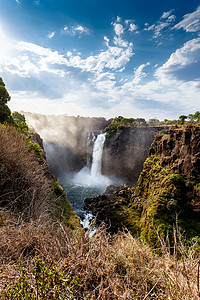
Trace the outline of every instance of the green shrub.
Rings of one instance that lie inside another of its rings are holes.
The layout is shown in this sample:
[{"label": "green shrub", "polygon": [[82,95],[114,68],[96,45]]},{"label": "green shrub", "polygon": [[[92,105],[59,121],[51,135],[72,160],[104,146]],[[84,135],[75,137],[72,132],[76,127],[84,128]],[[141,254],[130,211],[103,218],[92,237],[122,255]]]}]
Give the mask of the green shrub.
[{"label": "green shrub", "polygon": [[6,291],[3,293],[2,300],[12,299],[21,300],[34,300],[39,299],[52,300],[71,299],[75,299],[76,291],[79,287],[79,279],[76,275],[68,279],[64,271],[64,266],[60,271],[56,266],[48,267],[45,264],[42,260],[36,257],[35,260],[35,264],[33,269],[32,284],[31,286],[29,282],[30,280],[30,275],[27,269],[23,268],[21,269],[21,273],[16,283],[12,286]]},{"label": "green shrub", "polygon": [[199,183],[194,186],[194,190],[197,190],[195,191],[200,192],[200,183]]},{"label": "green shrub", "polygon": [[40,146],[34,141],[29,140],[28,143],[29,147],[29,151],[33,151],[34,152],[36,157],[41,158],[42,158],[42,150]]}]

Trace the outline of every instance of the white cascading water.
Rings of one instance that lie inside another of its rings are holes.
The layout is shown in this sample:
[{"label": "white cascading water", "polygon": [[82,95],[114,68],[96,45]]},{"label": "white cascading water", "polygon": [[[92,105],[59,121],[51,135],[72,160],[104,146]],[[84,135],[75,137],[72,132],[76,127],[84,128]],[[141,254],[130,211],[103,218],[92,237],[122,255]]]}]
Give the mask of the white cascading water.
[{"label": "white cascading water", "polygon": [[111,180],[107,177],[102,175],[101,172],[102,156],[103,152],[103,148],[105,140],[105,135],[106,134],[102,133],[97,136],[97,137],[94,143],[93,149],[92,162],[91,169],[87,166],[86,166],[79,172],[75,175],[73,180],[74,184],[78,184],[86,186],[98,186],[105,187],[111,184]]},{"label": "white cascading water", "polygon": [[103,148],[105,140],[105,134],[99,134],[94,144],[93,153],[92,163],[91,170],[91,176],[93,177],[102,175],[101,174],[101,170],[102,158]]},{"label": "white cascading water", "polygon": [[96,138],[94,132],[90,132],[89,134],[88,132],[87,147],[87,151],[88,149],[87,154],[87,167],[90,168],[91,164],[91,157],[90,153],[91,154],[89,149],[91,148],[91,144],[93,147]]}]

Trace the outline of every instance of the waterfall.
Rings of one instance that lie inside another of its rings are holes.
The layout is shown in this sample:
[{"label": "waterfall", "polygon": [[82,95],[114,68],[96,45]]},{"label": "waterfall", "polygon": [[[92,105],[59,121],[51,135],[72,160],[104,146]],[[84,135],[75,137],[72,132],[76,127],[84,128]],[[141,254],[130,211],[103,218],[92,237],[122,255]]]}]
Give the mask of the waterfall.
[{"label": "waterfall", "polygon": [[[105,187],[111,184],[111,180],[107,177],[102,175],[101,172],[102,156],[104,143],[105,141],[105,134],[103,133],[98,134],[98,135],[95,141],[95,134],[91,133],[89,137],[88,135],[88,139],[92,142],[93,146],[92,157],[92,165],[87,155],[87,164],[84,168],[74,175],[73,182],[78,185],[94,187],[95,186],[102,187],[106,188]],[[88,140],[87,144],[89,144]],[[91,143],[90,146],[91,148]],[[90,167],[91,164],[91,169]]]},{"label": "waterfall", "polygon": [[88,132],[87,147],[87,167],[90,168],[91,166],[91,162],[92,154],[94,143],[96,139],[95,133],[94,132],[90,132],[89,134]]},{"label": "waterfall", "polygon": [[105,140],[105,132],[104,134],[100,134],[98,135],[96,140],[94,144],[93,153],[92,162],[91,171],[91,175],[92,177],[96,176],[100,176],[101,174],[101,168],[102,158],[103,148]]}]

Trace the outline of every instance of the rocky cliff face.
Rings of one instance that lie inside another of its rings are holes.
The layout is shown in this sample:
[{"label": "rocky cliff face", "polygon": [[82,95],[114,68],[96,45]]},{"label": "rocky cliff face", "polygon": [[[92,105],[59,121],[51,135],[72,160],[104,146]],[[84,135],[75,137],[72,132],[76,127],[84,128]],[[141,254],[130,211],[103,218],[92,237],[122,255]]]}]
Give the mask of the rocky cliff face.
[{"label": "rocky cliff face", "polygon": [[[151,245],[160,247],[158,236],[162,239],[167,237],[173,244],[174,227],[178,224],[179,228],[185,232],[188,238],[199,237],[200,233],[200,130],[200,126],[191,125],[178,128],[171,128],[168,133],[160,133],[156,135],[150,149],[148,157],[145,162],[137,183],[136,188],[124,186],[120,189],[108,189],[105,194],[94,199],[94,201],[87,199],[85,203],[85,207],[99,214],[100,218],[111,224],[111,230],[118,228],[124,225],[134,234],[139,235]],[[93,202],[95,202],[95,208],[93,208]]]},{"label": "rocky cliff face", "polygon": [[149,149],[154,137],[158,132],[163,131],[167,131],[167,127],[132,127],[134,128],[127,127],[122,130],[118,131],[107,138],[104,146],[102,166],[102,173],[105,175],[113,175],[123,178],[130,183],[136,184],[140,173],[141,173],[144,161],[147,158]]},{"label": "rocky cliff face", "polygon": [[[189,180],[193,180],[199,182],[200,182],[200,130],[199,126],[188,125],[180,129],[170,129],[169,134],[164,135],[157,138],[155,142],[160,139],[159,145],[157,150],[160,156],[161,161],[163,166],[170,165],[173,171],[181,173],[184,178]],[[150,153],[152,153],[156,150],[152,149]]]}]

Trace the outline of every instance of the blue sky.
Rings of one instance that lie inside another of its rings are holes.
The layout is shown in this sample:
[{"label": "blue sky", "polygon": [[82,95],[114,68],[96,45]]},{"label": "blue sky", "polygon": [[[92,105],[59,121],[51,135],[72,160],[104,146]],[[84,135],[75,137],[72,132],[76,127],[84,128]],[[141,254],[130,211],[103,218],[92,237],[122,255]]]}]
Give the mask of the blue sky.
[{"label": "blue sky", "polygon": [[58,0],[0,0],[1,4],[0,15],[0,73],[12,98],[9,105],[12,110],[21,110],[49,114],[59,114],[112,117],[122,115],[127,117],[164,118],[173,119],[182,114],[188,114],[200,109],[200,2],[195,0],[164,1],[150,0]]}]

